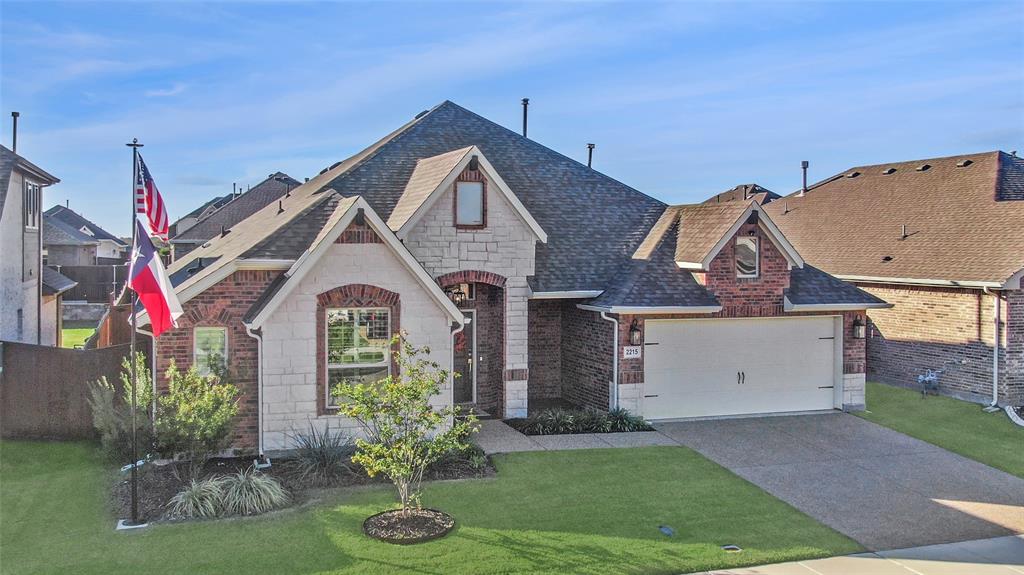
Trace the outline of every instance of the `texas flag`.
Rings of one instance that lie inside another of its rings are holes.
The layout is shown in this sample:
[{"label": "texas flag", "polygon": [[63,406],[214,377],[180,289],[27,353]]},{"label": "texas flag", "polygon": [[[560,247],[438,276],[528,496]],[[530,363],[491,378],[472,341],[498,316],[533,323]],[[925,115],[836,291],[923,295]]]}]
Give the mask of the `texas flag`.
[{"label": "texas flag", "polygon": [[150,319],[153,337],[157,337],[166,330],[176,326],[176,319],[184,314],[165,269],[147,232],[140,221],[136,220],[136,238],[129,277],[129,285],[136,293]]}]

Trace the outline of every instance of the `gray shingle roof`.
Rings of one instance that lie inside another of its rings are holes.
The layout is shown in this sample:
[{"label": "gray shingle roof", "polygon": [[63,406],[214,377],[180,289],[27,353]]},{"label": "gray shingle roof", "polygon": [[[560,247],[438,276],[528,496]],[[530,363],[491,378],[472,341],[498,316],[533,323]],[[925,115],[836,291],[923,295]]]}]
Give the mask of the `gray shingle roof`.
[{"label": "gray shingle roof", "polygon": [[790,286],[785,292],[786,297],[795,305],[859,304],[875,306],[886,302],[858,288],[854,285],[838,279],[806,263],[803,268],[792,268],[790,276]]},{"label": "gray shingle roof", "polygon": [[121,246],[127,247],[127,244],[120,238],[108,232],[76,212],[64,206],[56,205],[45,211],[45,215],[50,218],[61,221],[76,229],[80,230],[83,228],[90,230],[92,237],[97,240],[109,240],[114,242]]},{"label": "gray shingle roof", "polygon": [[76,286],[78,282],[63,275],[54,269],[48,266],[44,266],[42,275],[43,295],[56,295],[64,292]]},{"label": "gray shingle roof", "polygon": [[60,180],[11,150],[0,144],[0,216],[2,216],[5,204],[11,176],[15,169],[20,169],[30,173],[45,184],[50,185],[55,184],[60,182]]},{"label": "gray shingle roof", "polygon": [[264,207],[278,200],[288,192],[300,186],[300,182],[281,172],[276,172],[252,188],[227,202],[208,215],[199,220],[196,224],[170,239],[171,243],[203,243],[221,233],[222,229],[231,229],[238,223]]},{"label": "gray shingle roof", "polygon": [[43,223],[43,245],[53,245],[85,246],[98,244],[98,240],[74,227],[66,222],[45,213],[44,212]]},{"label": "gray shingle roof", "polygon": [[738,185],[727,191],[715,195],[702,202],[706,204],[713,203],[721,203],[731,201],[747,201],[752,200],[763,205],[774,201],[782,196],[755,183],[756,184],[744,184]]}]

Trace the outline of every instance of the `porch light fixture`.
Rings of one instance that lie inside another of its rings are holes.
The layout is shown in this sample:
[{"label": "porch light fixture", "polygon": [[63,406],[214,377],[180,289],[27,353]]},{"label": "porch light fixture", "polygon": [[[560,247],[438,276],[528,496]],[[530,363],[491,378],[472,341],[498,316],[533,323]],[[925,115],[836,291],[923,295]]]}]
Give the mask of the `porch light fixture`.
[{"label": "porch light fixture", "polygon": [[865,339],[866,335],[866,325],[859,315],[854,320],[852,325],[853,329],[853,337],[856,339]]},{"label": "porch light fixture", "polygon": [[642,331],[639,326],[637,319],[633,319],[630,326],[629,333],[629,337],[630,345],[635,346],[641,345],[642,339]]},{"label": "porch light fixture", "polygon": [[446,295],[457,305],[462,304],[466,299],[466,294],[461,288],[461,286],[455,286],[445,290]]}]

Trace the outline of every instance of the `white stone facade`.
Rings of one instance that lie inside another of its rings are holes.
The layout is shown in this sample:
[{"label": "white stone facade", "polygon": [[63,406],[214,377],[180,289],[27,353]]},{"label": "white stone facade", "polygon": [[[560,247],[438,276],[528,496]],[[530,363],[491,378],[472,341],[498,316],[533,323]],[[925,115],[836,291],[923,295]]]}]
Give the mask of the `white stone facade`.
[{"label": "white stone facade", "polygon": [[[505,293],[505,370],[528,370],[528,334],[527,305],[530,292],[526,277],[534,275],[536,235],[492,182],[488,178],[486,206],[486,228],[477,230],[461,230],[454,226],[454,186],[448,188],[415,224],[405,241],[406,246],[433,278],[452,272],[476,270],[498,274],[506,278]],[[527,381],[505,381],[505,417],[524,417],[526,413],[526,395]]]},{"label": "white stone facade", "polygon": [[626,410],[633,414],[642,414],[642,393],[643,383],[637,383],[635,384],[618,384],[618,407]]},{"label": "white stone facade", "polygon": [[865,409],[866,377],[864,373],[843,374],[843,410],[848,411],[858,411]]},{"label": "white stone facade", "polygon": [[[338,416],[317,416],[317,335],[316,331],[317,295],[347,284],[368,284],[398,293],[400,297],[400,328],[407,331],[411,344],[430,347],[432,359],[450,371],[452,358],[451,318],[386,244],[333,244],[317,265],[293,290],[263,325],[263,394],[261,404],[264,448],[267,452],[292,448],[294,434],[308,429],[311,422],[356,434],[359,430],[357,422]],[[434,400],[435,407],[449,406],[453,397],[450,382]]]}]

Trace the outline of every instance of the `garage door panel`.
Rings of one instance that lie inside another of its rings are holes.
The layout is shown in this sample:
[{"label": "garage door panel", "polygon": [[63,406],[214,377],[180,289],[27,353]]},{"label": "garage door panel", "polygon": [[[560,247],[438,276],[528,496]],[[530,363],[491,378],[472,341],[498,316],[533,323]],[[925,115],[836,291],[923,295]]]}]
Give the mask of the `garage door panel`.
[{"label": "garage door panel", "polygon": [[[692,417],[832,409],[835,359],[833,334],[835,322],[829,317],[742,320],[651,320],[646,323],[646,339],[649,344],[645,350],[645,389],[644,416],[652,419]],[[739,371],[741,383],[736,383]]]}]

